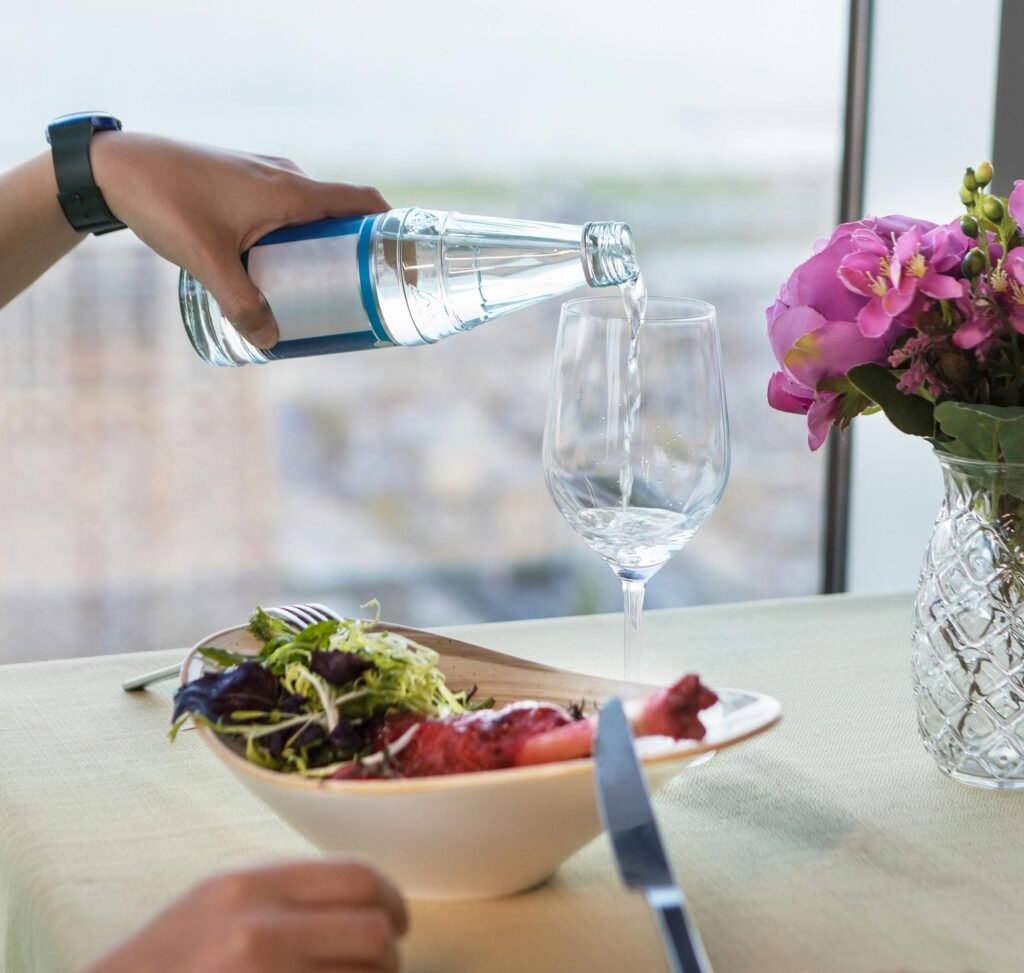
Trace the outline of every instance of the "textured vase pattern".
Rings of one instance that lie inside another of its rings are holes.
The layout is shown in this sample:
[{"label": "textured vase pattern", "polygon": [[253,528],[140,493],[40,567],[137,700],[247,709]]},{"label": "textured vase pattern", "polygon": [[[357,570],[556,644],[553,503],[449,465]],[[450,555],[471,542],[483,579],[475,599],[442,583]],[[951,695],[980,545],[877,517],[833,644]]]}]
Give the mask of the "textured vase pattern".
[{"label": "textured vase pattern", "polygon": [[923,562],[916,599],[912,659],[919,728],[926,748],[944,772],[965,783],[992,788],[1024,788],[1024,519],[1024,466],[984,463],[939,455],[946,491]]}]

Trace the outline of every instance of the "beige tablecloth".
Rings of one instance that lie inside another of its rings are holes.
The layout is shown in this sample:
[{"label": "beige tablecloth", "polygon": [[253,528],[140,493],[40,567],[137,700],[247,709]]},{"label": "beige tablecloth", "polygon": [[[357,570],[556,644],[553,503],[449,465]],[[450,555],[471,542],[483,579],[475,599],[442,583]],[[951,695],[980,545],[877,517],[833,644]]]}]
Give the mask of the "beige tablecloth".
[{"label": "beige tablecloth", "polygon": [[[712,684],[760,690],[781,698],[786,717],[776,730],[684,773],[654,799],[668,847],[688,894],[716,973],[831,971],[1020,971],[1023,967],[1024,796],[970,790],[941,776],[917,740],[909,678],[909,596],[837,597],[653,612],[646,617],[647,676],[658,682],[694,667]],[[119,691],[119,680],[179,656],[172,652],[0,667],[0,953],[8,973],[53,973],[83,968],[175,896],[213,869],[275,856],[310,854],[312,849],[238,785],[190,733],[172,747],[166,741],[170,688],[131,696]],[[665,969],[654,927],[640,900],[620,888],[604,837],[571,858],[547,886],[510,899],[461,905],[415,904],[403,967],[412,973],[645,972]],[[621,618],[599,616],[451,629],[462,638],[552,663],[612,675],[620,663]]]}]

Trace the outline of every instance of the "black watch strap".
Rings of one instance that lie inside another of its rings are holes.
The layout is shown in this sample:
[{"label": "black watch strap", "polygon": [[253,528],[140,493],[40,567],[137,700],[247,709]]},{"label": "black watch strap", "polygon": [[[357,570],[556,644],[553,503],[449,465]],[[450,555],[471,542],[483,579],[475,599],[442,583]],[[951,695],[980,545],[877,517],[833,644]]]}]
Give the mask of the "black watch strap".
[{"label": "black watch strap", "polygon": [[121,129],[121,123],[111,115],[85,114],[57,119],[47,129],[47,138],[51,145],[55,173],[58,189],[57,197],[65,215],[72,227],[80,232],[90,232],[98,235],[122,229],[126,226],[114,216],[95,182],[89,156],[90,144],[95,131]]}]

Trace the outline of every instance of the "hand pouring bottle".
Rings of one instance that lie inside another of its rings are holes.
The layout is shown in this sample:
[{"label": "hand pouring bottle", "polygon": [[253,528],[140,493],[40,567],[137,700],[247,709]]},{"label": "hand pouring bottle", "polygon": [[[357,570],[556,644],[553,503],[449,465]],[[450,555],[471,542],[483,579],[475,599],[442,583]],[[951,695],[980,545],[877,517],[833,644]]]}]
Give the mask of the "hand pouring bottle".
[{"label": "hand pouring bottle", "polygon": [[637,277],[638,267],[632,236],[624,222],[592,222],[582,226],[474,216],[409,207],[362,218],[331,219],[273,231],[242,256],[250,276],[266,298],[279,325],[280,341],[268,351],[253,346],[234,329],[204,286],[185,271],[181,272],[179,294],[185,328],[198,355],[211,364],[233,366],[306,356],[388,347],[429,344],[538,302],[585,286],[602,287],[622,284]]}]

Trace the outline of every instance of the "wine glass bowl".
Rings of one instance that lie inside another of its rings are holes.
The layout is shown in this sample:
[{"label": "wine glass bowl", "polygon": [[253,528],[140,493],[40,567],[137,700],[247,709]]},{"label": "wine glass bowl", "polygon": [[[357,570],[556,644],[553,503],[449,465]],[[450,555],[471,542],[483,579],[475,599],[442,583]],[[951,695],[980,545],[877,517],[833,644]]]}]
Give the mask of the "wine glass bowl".
[{"label": "wine glass bowl", "polygon": [[629,679],[638,676],[640,614],[645,583],[691,539],[716,506],[724,490],[729,472],[729,435],[720,349],[714,307],[701,301],[674,298],[650,298],[634,347],[636,370],[630,370],[631,326],[620,298],[612,297],[569,301],[562,308],[550,385],[543,449],[544,478],[556,506],[573,529],[608,563],[624,587],[626,618],[625,674]]}]

